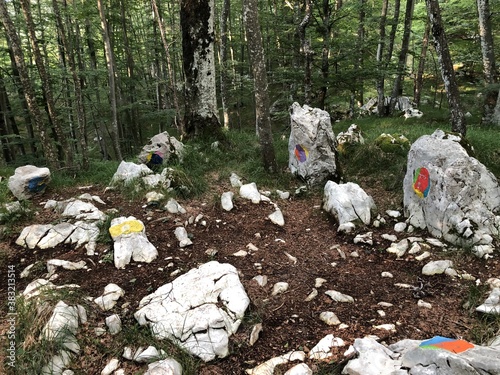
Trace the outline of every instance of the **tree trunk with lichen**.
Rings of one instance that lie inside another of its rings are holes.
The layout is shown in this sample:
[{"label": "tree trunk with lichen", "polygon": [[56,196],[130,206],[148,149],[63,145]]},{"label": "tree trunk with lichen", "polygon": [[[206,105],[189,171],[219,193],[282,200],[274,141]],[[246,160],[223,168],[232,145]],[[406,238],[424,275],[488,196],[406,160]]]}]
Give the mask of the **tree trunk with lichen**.
[{"label": "tree trunk with lichen", "polygon": [[428,15],[431,25],[431,32],[433,36],[434,44],[437,55],[443,81],[448,101],[451,118],[450,119],[452,131],[459,133],[464,136],[466,135],[466,120],[461,105],[459,95],[459,90],[453,67],[453,65],[442,21],[438,0],[426,0],[426,4]]},{"label": "tree trunk with lichen", "polygon": [[243,7],[245,30],[248,43],[248,50],[254,78],[255,111],[256,117],[256,126],[265,170],[271,173],[277,173],[277,166],[273,142],[270,118],[268,87],[264,47],[263,49],[262,38],[258,16],[258,5],[257,0],[243,0]]},{"label": "tree trunk with lichen", "polygon": [[211,136],[222,137],[221,125],[217,115],[216,84],[214,46],[214,0],[181,0],[180,17],[182,32],[183,65],[185,76],[185,129],[188,137]]}]

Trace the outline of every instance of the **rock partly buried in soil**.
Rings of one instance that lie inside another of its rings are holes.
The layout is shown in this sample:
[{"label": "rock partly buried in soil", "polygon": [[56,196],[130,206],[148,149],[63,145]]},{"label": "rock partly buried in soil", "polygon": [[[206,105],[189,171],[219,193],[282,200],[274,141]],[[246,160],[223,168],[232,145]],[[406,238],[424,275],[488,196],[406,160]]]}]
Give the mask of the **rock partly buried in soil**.
[{"label": "rock partly buried in soil", "polygon": [[189,352],[199,357],[205,361],[210,361],[216,358],[223,358],[229,354],[228,342],[230,336],[236,332],[239,326],[250,301],[240,281],[235,267],[226,263],[222,264],[216,261],[211,261],[196,268],[177,278],[173,282],[163,285],[153,293],[143,298],[139,305],[139,309],[134,315],[140,325],[148,325],[151,329],[152,334],[158,339],[171,339]]}]

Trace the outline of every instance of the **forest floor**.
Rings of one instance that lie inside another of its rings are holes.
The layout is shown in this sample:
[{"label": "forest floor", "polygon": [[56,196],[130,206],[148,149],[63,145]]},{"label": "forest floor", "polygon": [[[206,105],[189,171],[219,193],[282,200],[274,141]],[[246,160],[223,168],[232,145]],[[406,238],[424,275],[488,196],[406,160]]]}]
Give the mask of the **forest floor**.
[{"label": "forest floor", "polygon": [[[123,270],[115,269],[111,256],[112,243],[99,243],[96,256],[88,257],[83,248],[76,250],[70,245],[46,250],[27,250],[14,243],[22,227],[16,228],[0,245],[0,250],[8,253],[7,263],[14,264],[19,272],[29,264],[55,258],[73,261],[86,260],[89,270],[58,270],[57,284],[78,284],[83,296],[99,297],[108,283],[116,283],[126,291],[113,310],[104,313],[95,308],[86,308],[90,320],[79,329],[78,339],[83,350],[78,360],[73,361],[70,368],[77,374],[99,374],[113,356],[119,357],[127,374],[143,373],[145,366],[121,359],[123,347],[117,345],[119,335],[96,337],[94,331],[97,326],[104,326],[105,317],[115,313],[120,314],[124,327],[137,325],[133,316],[142,298],[176,277],[170,274],[175,270],[185,272],[211,260],[232,264],[239,270],[240,278],[251,301],[244,320],[237,333],[230,338],[230,354],[225,358],[206,363],[197,362],[195,372],[185,368],[185,374],[240,374],[273,357],[295,350],[310,351],[325,335],[332,334],[345,341],[346,346],[338,348],[327,362],[306,361],[316,374],[337,374],[344,361],[344,353],[355,339],[376,334],[381,342],[389,344],[405,338],[427,339],[437,335],[474,341],[478,339],[478,313],[463,306],[476,289],[476,283],[443,275],[423,276],[420,270],[429,260],[452,259],[457,270],[471,274],[483,283],[489,278],[500,276],[500,263],[497,255],[486,261],[460,250],[432,248],[432,256],[424,261],[417,261],[414,255],[407,254],[400,259],[384,250],[391,244],[380,236],[385,233],[396,234],[399,239],[411,236],[430,237],[426,232],[394,233],[393,226],[396,221],[385,214],[386,209],[403,209],[395,197],[385,191],[363,187],[374,199],[387,224],[379,228],[363,227],[350,234],[337,233],[337,224],[322,208],[322,192],[312,192],[300,197],[283,200],[273,198],[284,214],[286,224],[282,228],[270,222],[267,216],[275,210],[267,203],[256,204],[235,197],[235,208],[228,213],[220,207],[220,193],[233,189],[229,184],[216,184],[206,197],[178,201],[188,212],[182,215],[172,215],[162,210],[146,207],[145,200],[129,201],[118,191],[105,191],[102,186],[72,187],[61,191],[49,190],[32,201],[38,213],[22,225],[59,222],[60,216],[42,207],[48,199],[62,200],[88,193],[99,196],[107,206],[97,205],[102,210],[117,208],[120,216],[133,216],[145,223],[148,239],[159,251],[159,257],[150,264],[132,263]],[[175,226],[201,213],[207,226],[190,224],[186,227],[193,241],[193,246],[181,249],[174,235]],[[394,285],[400,282],[418,287],[425,284],[422,300],[432,305],[431,309],[418,307],[413,289],[405,289]],[[347,328],[328,326],[318,316],[325,311],[333,311]],[[332,301],[324,292],[333,289],[354,297],[355,303],[340,303]],[[48,271],[41,265],[27,279],[17,279],[17,290],[22,291],[29,282],[44,275]],[[373,245],[353,243],[354,235],[373,231]],[[253,346],[249,346],[249,335],[255,323],[262,323],[263,329],[258,340]],[[304,302],[315,286],[316,277],[327,280],[318,290],[318,296],[309,302]],[[288,282],[289,288],[285,293],[271,296],[272,286],[278,282]],[[250,243],[259,249],[244,257],[233,256],[239,250],[247,250]],[[373,327],[385,323],[396,324],[396,331],[384,331]],[[252,279],[258,275],[267,275],[268,283],[263,288]],[[283,374],[291,365],[277,367],[275,374]],[[392,307],[382,308],[377,304],[381,301],[391,303]],[[390,272],[394,278],[382,277],[382,272]],[[216,255],[207,255],[207,249],[215,249]],[[125,302],[130,303],[128,310],[121,309]],[[381,316],[378,310],[384,310],[386,316]]]}]

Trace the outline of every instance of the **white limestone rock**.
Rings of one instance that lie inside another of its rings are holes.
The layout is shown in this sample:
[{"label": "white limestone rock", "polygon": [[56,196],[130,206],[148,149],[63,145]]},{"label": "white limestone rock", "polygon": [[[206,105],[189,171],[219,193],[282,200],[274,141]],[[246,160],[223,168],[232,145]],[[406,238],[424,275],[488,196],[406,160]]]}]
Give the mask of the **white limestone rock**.
[{"label": "white limestone rock", "polygon": [[289,287],[289,284],[285,282],[278,282],[273,285],[272,294],[274,296],[278,294],[281,294],[287,291]]},{"label": "white limestone rock", "polygon": [[192,245],[192,242],[188,235],[187,230],[183,227],[177,227],[174,232],[174,234],[179,242],[179,246],[182,248]]},{"label": "white limestone rock", "polygon": [[309,185],[318,185],[323,183],[328,180],[338,180],[339,174],[337,167],[336,152],[336,139],[332,129],[330,117],[329,113],[318,108],[312,108],[306,105],[301,107],[298,103],[293,103],[291,107],[291,132],[288,145],[289,159],[288,165],[291,173],[307,183]]},{"label": "white limestone rock", "polygon": [[171,198],[170,198],[165,206],[165,208],[169,213],[174,214],[184,214],[187,212],[175,199]]},{"label": "white limestone rock", "polygon": [[233,199],[234,195],[234,193],[230,191],[228,192],[224,192],[221,196],[221,204],[222,208],[226,211],[231,211],[233,208],[234,207],[232,199]]},{"label": "white limestone rock", "polygon": [[180,363],[176,360],[172,358],[168,358],[148,364],[148,370],[143,375],[182,375],[182,367]]},{"label": "white limestone rock", "polygon": [[401,366],[401,361],[393,359],[393,352],[378,342],[371,338],[359,338],[354,341],[352,346],[357,354],[356,358],[349,361],[342,371],[342,374],[355,375],[364,375],[399,374],[396,372]]},{"label": "white limestone rock", "polygon": [[403,256],[406,252],[408,250],[409,244],[408,240],[406,239],[400,240],[402,241],[392,243],[390,247],[385,250],[389,253],[395,254],[398,258],[399,258]]},{"label": "white limestone rock", "polygon": [[122,331],[122,323],[120,318],[118,314],[113,314],[113,315],[106,317],[105,322],[111,335],[114,335]]},{"label": "white limestone rock", "polygon": [[147,238],[144,225],[141,221],[132,216],[128,217],[119,217],[112,220],[110,225],[109,232],[114,242],[114,264],[117,269],[123,269],[130,263],[131,259],[137,262],[141,262],[150,263],[158,256],[158,252],[155,246]]},{"label": "white limestone rock", "polygon": [[338,227],[337,232],[350,233],[356,229],[356,225],[354,223],[350,222],[345,222],[347,223],[340,224]]},{"label": "white limestone rock", "polygon": [[119,360],[116,358],[112,358],[106,365],[100,374],[103,375],[110,375],[116,370],[117,370],[120,364]]},{"label": "white limestone rock", "polygon": [[257,204],[262,200],[262,196],[254,182],[243,185],[241,187],[240,185],[239,194],[242,198],[248,199],[252,201],[252,203]]},{"label": "white limestone rock", "polygon": [[51,181],[51,171],[47,168],[41,168],[31,165],[25,165],[15,169],[14,175],[9,177],[8,186],[9,189],[18,200],[28,200],[36,194],[40,194],[44,192],[46,187]]},{"label": "white limestone rock", "polygon": [[153,166],[166,165],[171,158],[174,157],[179,161],[183,161],[184,148],[184,144],[176,139],[174,136],[170,136],[167,131],[154,135],[146,145],[142,149],[138,157],[138,159],[141,163]]},{"label": "white limestone rock", "polygon": [[121,184],[125,185],[129,185],[134,182],[134,181],[147,175],[153,174],[153,171],[143,164],[138,164],[131,162],[122,161],[118,167],[117,170],[113,176],[110,185],[113,186]]},{"label": "white limestone rock", "polygon": [[374,201],[359,185],[350,182],[343,184],[338,184],[332,181],[328,181],[325,186],[324,190],[323,209],[334,216],[339,224],[359,221],[365,224],[369,224],[371,220],[371,214],[376,208]]},{"label": "white limestone rock", "polygon": [[328,325],[333,325],[331,326],[338,325],[341,323],[341,322],[335,313],[330,311],[320,312],[320,319]]},{"label": "white limestone rock", "polygon": [[373,245],[373,237],[372,239],[373,232],[366,232],[368,233],[360,234],[356,235],[353,241],[355,244],[360,243],[364,243],[369,245]]},{"label": "white limestone rock", "polygon": [[278,208],[271,214],[267,217],[271,220],[271,222],[279,226],[283,227],[285,224],[284,216],[283,215],[282,211]]},{"label": "white limestone rock", "polygon": [[309,359],[326,359],[332,356],[331,349],[333,347],[340,347],[345,346],[345,342],[340,338],[336,337],[332,334],[328,334],[328,335],[324,337],[313,347],[309,353]]},{"label": "white limestone rock", "polygon": [[324,293],[327,295],[335,301],[337,302],[348,303],[352,303],[354,302],[354,298],[346,294],[333,290],[329,290]]},{"label": "white limestone rock", "polygon": [[56,305],[50,318],[42,330],[41,335],[44,339],[51,341],[56,341],[62,344],[63,347],[73,353],[78,354],[80,351],[80,347],[76,339],[76,334],[79,326],[80,316],[78,306],[70,306],[60,300]]},{"label": "white limestone rock", "polygon": [[500,288],[493,288],[484,303],[477,307],[476,311],[489,314],[494,314],[499,315],[500,313]]},{"label": "white limestone rock", "polygon": [[437,261],[432,261],[423,266],[422,273],[424,275],[433,275],[445,273],[447,269],[452,269],[454,263],[450,260],[439,260]]},{"label": "white limestone rock", "polygon": [[470,156],[465,148],[460,145],[461,140],[459,136],[447,134],[440,130],[436,130],[432,135],[423,136],[413,143],[408,154],[408,162],[407,171],[404,181],[404,208],[410,224],[417,228],[426,229],[434,236],[459,246],[466,246],[489,243],[489,238],[500,235],[500,219],[498,215],[500,208],[500,188],[496,177],[482,164],[476,159]]},{"label": "white limestone rock", "polygon": [[246,374],[251,375],[270,375],[274,374],[275,367],[284,364],[295,361],[301,361],[301,362],[305,360],[306,354],[302,351],[291,351],[280,356],[272,358],[260,364],[254,368],[245,370]]},{"label": "white limestone rock", "polygon": [[64,260],[56,259],[51,259],[46,262],[48,274],[50,275],[54,274],[57,268],[57,267],[61,267],[67,270],[77,270],[86,268],[86,262],[82,260],[83,261],[73,262]]},{"label": "white limestone rock", "polygon": [[230,176],[230,182],[232,187],[239,188],[243,185],[241,181],[241,179],[237,174],[233,172]]},{"label": "white limestone rock", "polygon": [[229,337],[236,332],[239,326],[250,301],[239,279],[237,270],[232,265],[211,261],[180,276],[170,283],[163,285],[153,293],[140,300],[139,309],[134,315],[140,325],[148,325],[151,329],[152,334],[158,339],[168,338],[178,344],[189,352],[205,361],[210,361],[217,357],[222,358],[229,354],[228,343]]},{"label": "white limestone rock", "polygon": [[107,311],[113,308],[116,304],[119,298],[125,295],[125,291],[117,285],[113,283],[109,283],[104,289],[104,292],[102,296],[95,298],[94,301],[102,310]]}]

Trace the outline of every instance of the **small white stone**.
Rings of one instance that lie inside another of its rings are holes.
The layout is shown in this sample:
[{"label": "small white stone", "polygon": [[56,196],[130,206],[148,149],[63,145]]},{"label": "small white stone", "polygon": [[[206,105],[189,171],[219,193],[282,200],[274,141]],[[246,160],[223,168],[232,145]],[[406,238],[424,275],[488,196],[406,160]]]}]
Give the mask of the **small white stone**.
[{"label": "small white stone", "polygon": [[388,210],[387,209],[386,214],[389,216],[393,218],[397,218],[401,216],[401,215],[400,211],[394,210]]},{"label": "small white stone", "polygon": [[246,248],[250,251],[258,251],[258,249],[254,244],[250,243],[249,242],[246,246]]},{"label": "small white stone", "polygon": [[378,329],[383,330],[394,332],[396,331],[395,326],[394,324],[383,324],[379,325],[373,326],[374,329]]},{"label": "small white stone", "polygon": [[393,304],[386,302],[380,301],[382,302],[379,302],[376,304],[382,307],[392,307],[393,305]]},{"label": "small white stone", "polygon": [[279,226],[284,226],[285,224],[284,217],[280,209],[278,209],[267,217],[275,224]]},{"label": "small white stone", "polygon": [[384,272],[381,273],[381,276],[387,278],[393,278],[393,277],[392,273],[384,271]]},{"label": "small white stone", "polygon": [[111,375],[114,371],[118,369],[120,363],[118,359],[114,358],[113,359],[112,358],[101,372],[101,375]]},{"label": "small white stone", "polygon": [[397,232],[402,232],[406,229],[407,225],[407,224],[403,222],[399,222],[394,225],[394,230]]},{"label": "small white stone", "polygon": [[320,287],[326,282],[327,282],[327,280],[323,278],[316,278],[315,281],[315,288],[319,288]]},{"label": "small white stone", "polygon": [[352,303],[354,302],[354,298],[350,296],[339,292],[334,290],[329,290],[324,293],[327,295],[335,301],[339,302],[348,303]]},{"label": "small white stone", "polygon": [[327,324],[330,325],[338,325],[341,323],[339,319],[336,315],[335,313],[328,311],[324,312],[321,312],[320,315],[320,320],[321,320]]},{"label": "small white stone", "polygon": [[417,259],[415,260],[421,261],[431,256],[431,254],[430,253],[426,251],[427,252],[425,252],[420,255],[414,258]]},{"label": "small white stone", "polygon": [[248,255],[248,252],[244,250],[241,250],[237,251],[238,252],[232,254],[233,256],[240,257],[244,257]]},{"label": "small white stone", "polygon": [[337,232],[348,233],[350,233],[356,229],[356,227],[354,223],[350,222],[345,222],[347,223],[340,224],[337,230]]},{"label": "small white stone", "polygon": [[409,254],[415,254],[420,252],[421,251],[421,247],[419,243],[418,242],[414,242],[411,247],[409,251],[408,250]]},{"label": "small white stone", "polygon": [[308,302],[312,300],[317,297],[318,293],[317,289],[313,288],[312,292],[306,297],[305,302]]},{"label": "small white stone", "polygon": [[380,317],[385,317],[386,315],[385,311],[381,310],[377,310],[377,314],[378,313]]},{"label": "small white stone", "polygon": [[393,242],[397,241],[397,236],[395,235],[393,235],[385,233],[381,235],[382,238],[387,240]]},{"label": "small white stone", "polygon": [[266,284],[267,286],[267,276],[263,275],[258,275],[254,277],[253,276],[253,280],[255,280],[258,284],[259,286],[264,287]]},{"label": "small white stone", "polygon": [[285,282],[279,282],[273,285],[272,295],[275,296],[275,295],[283,293],[288,290],[289,284]]},{"label": "small white stone", "polygon": [[425,308],[430,309],[432,308],[432,305],[430,303],[426,302],[422,301],[424,300],[419,299],[417,303],[417,306],[421,308]]}]

